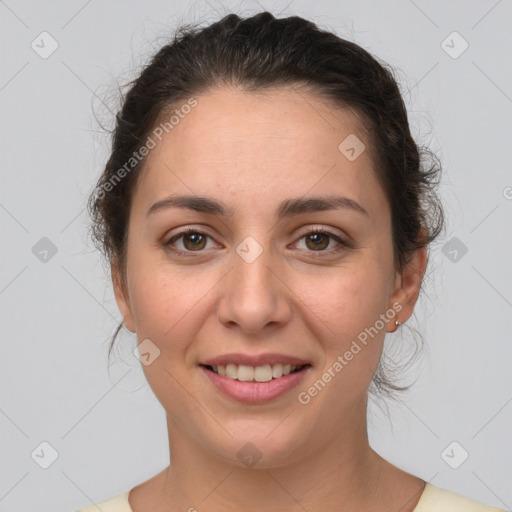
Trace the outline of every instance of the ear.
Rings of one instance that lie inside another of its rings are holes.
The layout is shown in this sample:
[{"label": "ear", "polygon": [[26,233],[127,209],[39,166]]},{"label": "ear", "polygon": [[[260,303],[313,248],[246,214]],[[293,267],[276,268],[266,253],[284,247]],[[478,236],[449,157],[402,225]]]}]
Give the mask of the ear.
[{"label": "ear", "polygon": [[131,310],[131,307],[129,301],[129,297],[116,260],[111,260],[111,273],[115,297],[119,309],[123,318],[123,323],[131,332],[135,333],[136,331],[135,324]]},{"label": "ear", "polygon": [[[427,248],[423,247],[416,250],[409,261],[405,266],[402,272],[397,271],[395,279],[394,287],[391,298],[391,304],[398,303],[403,307],[397,313],[395,319],[401,323],[405,323],[413,313],[414,307],[418,298],[422,281],[427,265]],[[390,331],[393,332],[396,328]]]}]

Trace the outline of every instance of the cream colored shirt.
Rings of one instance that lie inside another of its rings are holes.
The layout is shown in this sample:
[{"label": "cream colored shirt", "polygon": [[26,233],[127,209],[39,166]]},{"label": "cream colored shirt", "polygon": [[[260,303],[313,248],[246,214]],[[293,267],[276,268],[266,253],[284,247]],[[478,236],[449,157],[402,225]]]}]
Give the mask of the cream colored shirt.
[{"label": "cream colored shirt", "polygon": [[[437,487],[427,482],[419,501],[413,512],[506,512],[502,509],[490,507],[448,490]],[[128,499],[130,490],[116,497],[77,511],[78,512],[98,512],[98,508],[103,512],[133,512],[130,506]]]}]

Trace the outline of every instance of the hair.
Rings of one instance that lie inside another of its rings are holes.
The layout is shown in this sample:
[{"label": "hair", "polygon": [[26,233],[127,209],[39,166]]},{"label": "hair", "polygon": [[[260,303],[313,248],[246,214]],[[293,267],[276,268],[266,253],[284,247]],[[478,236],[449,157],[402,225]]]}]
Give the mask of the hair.
[{"label": "hair", "polygon": [[[396,270],[402,270],[416,251],[434,241],[443,229],[444,219],[442,204],[436,193],[441,171],[439,160],[428,148],[418,146],[411,135],[406,108],[391,67],[380,62],[365,49],[330,32],[319,29],[314,23],[297,16],[278,19],[266,10],[246,19],[232,13],[205,27],[185,25],[177,29],[171,41],[159,49],[137,78],[125,84],[128,89],[116,118],[115,128],[110,132],[112,139],[111,154],[88,202],[88,207],[92,222],[92,240],[109,262],[115,261],[122,282],[126,283],[126,247],[131,200],[145,160],[133,160],[153,129],[178,106],[193,97],[223,87],[236,87],[248,92],[263,92],[282,87],[303,87],[332,105],[355,112],[362,121],[369,138],[375,170],[391,209],[393,251]],[[370,386],[370,392],[395,398],[395,391],[406,391],[410,386],[399,386],[388,376],[390,369],[383,355]],[[112,338],[109,353],[122,326],[121,322]],[[126,171],[127,161],[133,167]]]}]

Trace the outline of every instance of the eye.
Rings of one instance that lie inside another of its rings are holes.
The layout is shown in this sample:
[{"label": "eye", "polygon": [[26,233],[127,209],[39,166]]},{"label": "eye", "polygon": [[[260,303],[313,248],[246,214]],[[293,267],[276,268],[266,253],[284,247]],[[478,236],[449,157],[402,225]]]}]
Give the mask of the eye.
[{"label": "eye", "polygon": [[[194,228],[187,228],[187,229],[177,234],[164,243],[166,249],[180,256],[193,256],[193,254],[186,254],[189,253],[201,251],[205,248],[207,238],[211,238],[209,235]],[[173,248],[176,241],[180,240],[182,238],[183,248]]]},{"label": "eye", "polygon": [[[344,248],[350,248],[351,244],[335,234],[324,229],[314,228],[300,237],[299,240],[305,239],[307,253],[319,253],[310,255],[313,257],[321,257],[339,252]],[[200,253],[206,248],[207,240],[211,236],[203,232],[193,228],[188,228],[175,235],[163,244],[165,249],[181,257],[195,256],[194,252]],[[333,239],[339,246],[329,250],[325,250]],[[182,247],[175,248],[175,244],[181,239]]]},{"label": "eye", "polygon": [[[314,257],[322,256],[336,253],[345,248],[349,248],[350,244],[337,235],[324,229],[314,228],[299,238],[300,241],[304,239],[307,251],[321,253],[323,254],[313,254]],[[331,241],[334,241],[339,245],[333,249],[326,250],[329,246]]]}]

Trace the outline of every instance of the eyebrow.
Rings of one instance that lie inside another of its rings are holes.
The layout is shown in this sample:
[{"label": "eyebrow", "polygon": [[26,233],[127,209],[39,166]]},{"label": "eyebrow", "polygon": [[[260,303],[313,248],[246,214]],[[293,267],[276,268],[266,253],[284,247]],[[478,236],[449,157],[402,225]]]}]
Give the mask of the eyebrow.
[{"label": "eyebrow", "polygon": [[[325,196],[302,198],[293,198],[285,200],[281,203],[276,211],[276,218],[279,220],[289,217],[302,214],[320,211],[346,209],[355,211],[369,217],[368,213],[360,204],[353,200],[348,198],[336,195],[327,195]],[[166,210],[175,207],[187,209],[201,213],[216,215],[222,217],[232,216],[234,212],[223,203],[212,198],[194,195],[184,195],[180,196],[170,196],[158,201],[151,206],[147,213],[147,217],[157,212]]]}]

